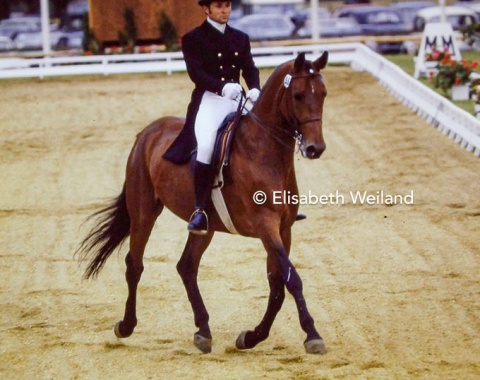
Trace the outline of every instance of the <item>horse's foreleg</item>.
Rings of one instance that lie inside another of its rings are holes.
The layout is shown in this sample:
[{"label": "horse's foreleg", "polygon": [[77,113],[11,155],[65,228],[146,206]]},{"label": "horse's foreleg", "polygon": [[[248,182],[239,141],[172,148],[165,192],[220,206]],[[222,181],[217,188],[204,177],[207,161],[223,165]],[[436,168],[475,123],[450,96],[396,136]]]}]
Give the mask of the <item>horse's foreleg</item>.
[{"label": "horse's foreleg", "polygon": [[307,335],[304,345],[307,352],[321,354],[327,353],[323,340],[315,328],[314,321],[309,312],[303,294],[303,285],[300,277],[296,269],[289,259],[288,254],[290,243],[290,234],[287,230],[283,235],[283,239],[270,236],[262,240],[268,254],[269,271],[270,275],[275,272],[276,276],[269,279],[271,290],[268,308],[264,318],[260,324],[254,331],[243,332],[237,340],[237,348],[251,348],[267,337],[269,329],[277,313],[282,305],[284,295],[276,300],[276,297],[279,293],[281,280],[282,291],[284,285],[296,302],[301,326]]},{"label": "horse's foreleg", "polygon": [[213,232],[206,235],[201,235],[189,234],[187,242],[181,257],[177,265],[177,270],[183,281],[186,291],[193,310],[195,324],[199,329],[194,335],[194,345],[200,350],[205,353],[211,352],[212,342],[212,337],[209,325],[209,315],[206,308],[199,290],[197,279],[199,265],[201,258],[211,241],[213,236]]},{"label": "horse's foreleg", "polygon": [[276,316],[283,304],[285,297],[285,288],[282,276],[278,269],[276,262],[272,262],[270,255],[267,259],[267,269],[270,292],[267,309],[263,318],[259,325],[252,331],[243,331],[236,340],[236,347],[239,349],[249,349],[254,347],[259,343],[267,339],[271,328]]},{"label": "horse's foreleg", "polygon": [[289,259],[284,248],[283,247],[276,250],[276,257],[278,261],[282,275],[283,280],[286,287],[289,292],[293,297],[296,303],[297,308],[302,329],[306,332],[307,337],[304,343],[305,348],[308,353],[321,354],[326,354],[326,348],[322,338],[317,331],[314,325],[314,321],[307,308],[306,302],[303,293],[303,285],[300,277],[297,271]]}]

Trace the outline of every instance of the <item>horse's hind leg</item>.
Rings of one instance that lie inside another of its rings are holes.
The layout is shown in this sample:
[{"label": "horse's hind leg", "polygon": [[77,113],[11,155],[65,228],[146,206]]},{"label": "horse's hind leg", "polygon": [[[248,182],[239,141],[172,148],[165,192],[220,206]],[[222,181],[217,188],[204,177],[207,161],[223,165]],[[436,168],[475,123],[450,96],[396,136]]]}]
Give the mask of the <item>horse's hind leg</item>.
[{"label": "horse's hind leg", "polygon": [[197,279],[199,265],[201,258],[211,241],[214,233],[210,232],[205,235],[201,235],[189,234],[187,242],[181,257],[177,265],[177,270],[183,281],[187,294],[193,310],[195,324],[199,329],[194,335],[194,345],[200,350],[205,353],[211,352],[212,342],[212,337],[209,325],[209,315],[206,308],[199,290]]},{"label": "horse's hind leg", "polygon": [[116,336],[120,338],[129,337],[133,332],[137,324],[136,307],[137,288],[143,271],[143,259],[144,251],[156,219],[163,209],[163,204],[155,200],[153,196],[148,190],[144,191],[131,197],[131,201],[129,211],[131,215],[130,238],[130,250],[125,259],[126,265],[126,279],[128,287],[128,297],[126,302],[124,318],[115,325],[114,331]]}]

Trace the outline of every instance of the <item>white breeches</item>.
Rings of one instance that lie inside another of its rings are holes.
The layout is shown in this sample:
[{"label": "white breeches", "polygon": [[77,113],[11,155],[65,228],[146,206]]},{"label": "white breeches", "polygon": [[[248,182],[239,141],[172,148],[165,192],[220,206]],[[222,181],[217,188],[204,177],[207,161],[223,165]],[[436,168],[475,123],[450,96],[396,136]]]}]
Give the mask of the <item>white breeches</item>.
[{"label": "white breeches", "polygon": [[194,127],[197,144],[197,161],[207,164],[211,163],[216,135],[217,131],[221,125],[222,122],[228,114],[237,110],[238,104],[236,101],[217,95],[211,92],[206,91],[203,95],[196,118]]}]

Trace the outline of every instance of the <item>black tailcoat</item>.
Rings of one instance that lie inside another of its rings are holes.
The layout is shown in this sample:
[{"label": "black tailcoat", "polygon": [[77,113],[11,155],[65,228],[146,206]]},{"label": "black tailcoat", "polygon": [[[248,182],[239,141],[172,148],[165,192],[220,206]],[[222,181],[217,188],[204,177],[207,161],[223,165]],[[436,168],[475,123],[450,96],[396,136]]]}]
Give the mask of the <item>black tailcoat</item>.
[{"label": "black tailcoat", "polygon": [[166,152],[163,157],[175,163],[182,163],[187,162],[196,146],[196,141],[194,131],[195,120],[202,97],[205,91],[213,92],[221,96],[224,85],[230,82],[239,83],[241,73],[249,89],[255,88],[260,89],[259,72],[254,63],[250,49],[250,41],[248,35],[227,25],[224,33],[220,32],[207,21],[184,35],[182,41],[182,49],[189,76],[195,85],[187,111],[187,115],[185,125],[181,132]]}]

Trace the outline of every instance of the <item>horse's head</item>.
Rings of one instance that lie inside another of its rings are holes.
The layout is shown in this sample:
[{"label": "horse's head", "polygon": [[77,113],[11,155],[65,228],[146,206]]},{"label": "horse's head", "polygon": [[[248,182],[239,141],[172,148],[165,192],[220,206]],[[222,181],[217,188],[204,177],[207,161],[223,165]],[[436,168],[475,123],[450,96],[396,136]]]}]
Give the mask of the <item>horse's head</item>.
[{"label": "horse's head", "polygon": [[284,78],[284,84],[285,89],[282,101],[283,118],[288,123],[290,128],[294,128],[299,142],[300,150],[303,156],[312,159],[319,158],[326,148],[322,130],[323,105],[327,92],[323,77],[319,71],[326,66],[328,59],[328,53],[326,50],[319,58],[312,62],[305,59],[305,54],[301,53],[293,63],[290,71]]}]

